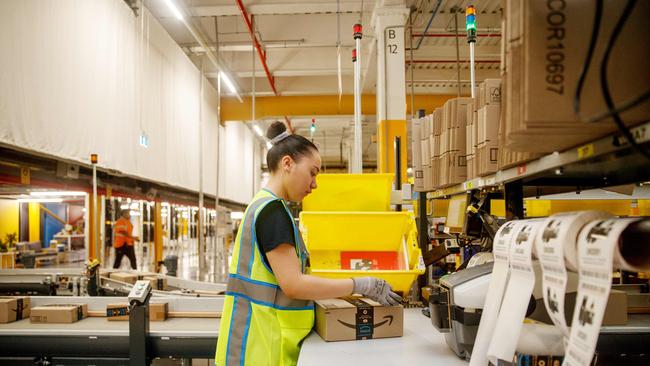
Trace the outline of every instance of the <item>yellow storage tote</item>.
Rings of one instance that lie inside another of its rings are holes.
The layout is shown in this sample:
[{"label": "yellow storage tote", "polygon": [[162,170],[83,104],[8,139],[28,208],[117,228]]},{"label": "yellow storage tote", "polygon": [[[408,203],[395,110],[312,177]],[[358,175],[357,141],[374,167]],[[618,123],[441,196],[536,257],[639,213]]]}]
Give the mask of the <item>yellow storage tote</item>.
[{"label": "yellow storage tote", "polygon": [[393,174],[321,174],[317,176],[317,188],[302,201],[302,211],[388,211],[390,208],[390,197],[394,176]]},{"label": "yellow storage tote", "polygon": [[[330,278],[348,278],[360,276],[375,276],[386,280],[394,290],[406,294],[417,277],[425,271],[420,265],[421,253],[417,243],[417,234],[414,217],[408,212],[315,212],[303,211],[300,215],[300,229],[310,254],[311,274],[318,276]],[[396,253],[396,261],[400,268],[393,270],[375,269],[365,270],[343,269],[341,258],[350,252],[391,252]]]}]

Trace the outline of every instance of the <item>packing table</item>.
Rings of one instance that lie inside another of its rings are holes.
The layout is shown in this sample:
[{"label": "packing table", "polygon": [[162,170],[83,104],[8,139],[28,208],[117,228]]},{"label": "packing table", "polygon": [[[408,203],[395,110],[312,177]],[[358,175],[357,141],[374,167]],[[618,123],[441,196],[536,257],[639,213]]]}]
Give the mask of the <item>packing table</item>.
[{"label": "packing table", "polygon": [[443,334],[438,332],[432,325],[429,319],[421,313],[421,308],[404,309],[404,332],[402,337],[351,341],[325,342],[314,330],[304,341],[297,366],[329,366],[333,365],[342,366],[365,364],[372,364],[385,366],[394,365],[417,364],[442,364],[450,366],[459,365],[465,366],[469,363],[457,357],[445,342]]}]

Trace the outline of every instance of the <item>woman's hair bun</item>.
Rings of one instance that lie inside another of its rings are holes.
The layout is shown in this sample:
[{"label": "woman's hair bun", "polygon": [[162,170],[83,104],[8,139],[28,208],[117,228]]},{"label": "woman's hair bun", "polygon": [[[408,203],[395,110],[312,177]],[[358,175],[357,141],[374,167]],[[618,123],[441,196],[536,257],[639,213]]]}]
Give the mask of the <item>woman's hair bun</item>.
[{"label": "woman's hair bun", "polygon": [[279,121],[274,121],[268,128],[266,132],[266,138],[270,140],[274,138],[287,130],[285,124]]}]

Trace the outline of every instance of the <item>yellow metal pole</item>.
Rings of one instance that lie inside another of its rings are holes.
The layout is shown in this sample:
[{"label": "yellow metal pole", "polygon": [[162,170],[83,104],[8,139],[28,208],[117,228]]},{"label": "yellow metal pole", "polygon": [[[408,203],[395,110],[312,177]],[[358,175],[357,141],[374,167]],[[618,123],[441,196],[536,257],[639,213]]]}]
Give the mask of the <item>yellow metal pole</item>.
[{"label": "yellow metal pole", "polygon": [[94,195],[90,194],[89,197],[89,209],[88,215],[89,219],[87,224],[88,224],[89,241],[87,242],[88,258],[90,262],[98,257],[95,249],[95,243],[97,220],[96,216]]},{"label": "yellow metal pole", "polygon": [[162,213],[162,206],[160,201],[156,201],[154,211],[154,248],[155,268],[158,273],[160,269],[159,264],[162,260],[163,256],[163,236]]},{"label": "yellow metal pole", "polygon": [[394,145],[395,137],[400,136],[402,142],[400,150],[401,172],[402,182],[406,182],[407,156],[407,132],[405,120],[381,120],[377,126],[378,134],[378,168],[380,173],[395,173],[395,158]]}]

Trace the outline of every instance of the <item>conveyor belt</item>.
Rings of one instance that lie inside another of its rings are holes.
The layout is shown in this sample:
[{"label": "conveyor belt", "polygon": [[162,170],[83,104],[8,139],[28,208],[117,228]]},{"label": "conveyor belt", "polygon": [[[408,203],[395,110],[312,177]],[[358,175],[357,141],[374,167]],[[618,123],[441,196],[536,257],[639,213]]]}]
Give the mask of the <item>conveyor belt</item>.
[{"label": "conveyor belt", "polygon": [[[43,324],[31,323],[28,319],[6,324],[0,324],[0,357],[36,357],[40,356],[61,357],[121,358],[129,356],[129,321],[109,321],[104,318],[87,318],[73,324]],[[214,355],[220,319],[214,318],[177,318],[159,322],[150,322],[149,340],[151,345],[151,357],[158,357],[212,358]]]}]

